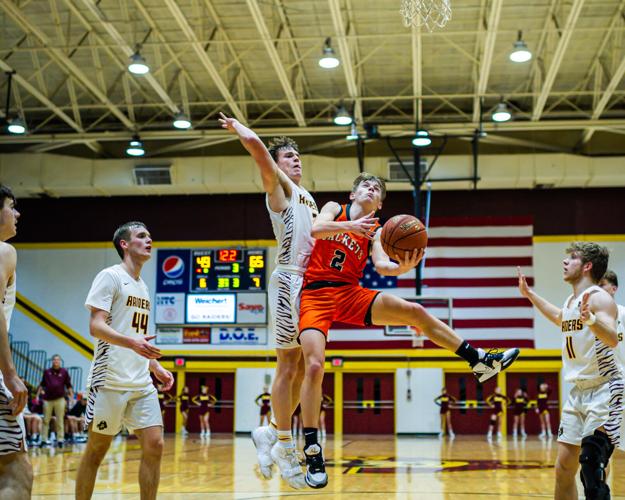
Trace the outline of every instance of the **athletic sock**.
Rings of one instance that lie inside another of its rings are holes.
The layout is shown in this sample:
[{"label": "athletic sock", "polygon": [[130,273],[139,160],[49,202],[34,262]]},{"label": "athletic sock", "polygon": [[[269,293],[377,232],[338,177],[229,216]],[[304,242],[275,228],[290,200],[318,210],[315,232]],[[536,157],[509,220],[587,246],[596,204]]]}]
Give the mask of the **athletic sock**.
[{"label": "athletic sock", "polygon": [[278,430],[276,422],[274,418],[272,417],[270,421],[269,427],[272,428],[277,431]]},{"label": "athletic sock", "polygon": [[456,354],[464,359],[472,366],[476,365],[480,359],[479,351],[474,348],[466,341],[463,341],[462,343],[455,353]]},{"label": "athletic sock", "polygon": [[305,449],[312,445],[318,445],[318,435],[317,428],[314,428],[304,427]]},{"label": "athletic sock", "polygon": [[278,430],[277,432],[278,438],[278,443],[283,447],[290,448],[294,447],[294,445],[292,437],[290,431],[282,431]]}]

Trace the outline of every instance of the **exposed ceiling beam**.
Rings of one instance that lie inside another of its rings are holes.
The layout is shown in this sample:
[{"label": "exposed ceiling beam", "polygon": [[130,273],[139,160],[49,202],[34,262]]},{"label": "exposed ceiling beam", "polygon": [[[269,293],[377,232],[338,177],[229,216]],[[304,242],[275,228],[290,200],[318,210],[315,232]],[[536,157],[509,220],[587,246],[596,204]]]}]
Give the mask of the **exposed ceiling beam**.
[{"label": "exposed ceiling beam", "polygon": [[416,96],[413,113],[415,122],[418,123],[422,123],[422,102],[421,98],[422,92],[422,47],[421,26],[412,26],[412,73],[413,95]]},{"label": "exposed ceiling beam", "polygon": [[[347,37],[347,33],[341,11],[340,0],[328,0],[335,32],[336,38],[338,44],[341,61],[345,76],[347,86],[348,94],[351,99],[357,99],[360,95],[356,79],[354,62],[352,56]],[[360,110],[355,118],[362,123],[363,118]],[[361,109],[361,107],[356,101],[356,108]]]},{"label": "exposed ceiling beam", "polygon": [[584,0],[573,0],[572,4],[551,62],[544,79],[540,93],[535,103],[532,115],[532,120],[537,121],[541,116],[563,59],[567,48],[572,36],[577,21],[584,4]]},{"label": "exposed ceiling beam", "polygon": [[[486,132],[497,133],[528,131],[549,131],[582,130],[586,128],[613,129],[625,129],[625,119],[602,119],[600,120],[552,120],[536,122],[528,121],[512,121],[504,123],[483,122],[483,127]],[[44,134],[17,136],[0,136],[0,144],[27,144],[40,142],[100,140],[104,142],[129,140],[127,132],[119,131],[105,131],[99,132]],[[143,140],[169,140],[176,141],[196,139],[211,139],[232,137],[229,133],[220,129],[213,129],[203,130],[191,129],[186,131],[174,130],[145,130],[140,134]],[[268,127],[255,129],[259,136],[293,135],[298,137],[307,136],[340,136],[345,134],[345,130],[341,127],[329,126],[309,126],[305,127]],[[427,128],[438,135],[447,134],[473,134],[478,123],[464,122],[453,123],[430,123]],[[409,123],[394,125],[379,125],[379,131],[381,135],[414,135],[414,125]]]},{"label": "exposed ceiling beam", "polygon": [[11,2],[0,2],[0,6],[25,32],[33,34],[44,46],[48,47],[48,53],[66,73],[73,77],[92,93],[95,98],[104,103],[113,115],[129,129],[132,130],[136,127],[117,106],[108,99],[108,98],[66,54],[60,49],[54,47],[52,42],[44,32],[32,23],[28,19],[17,5]]},{"label": "exposed ceiling beam", "polygon": [[[12,77],[14,81],[26,90],[30,94],[34,97],[76,131],[80,133],[84,133],[84,129],[75,121],[51,101],[42,93],[32,85],[23,77],[19,73],[14,73]],[[14,68],[7,64],[4,60],[0,59],[0,69],[5,72],[15,72]]]},{"label": "exposed ceiling beam", "polygon": [[221,77],[217,69],[205,51],[201,43],[175,0],[163,0],[169,9],[174,18],[187,39],[191,44],[200,62],[204,67],[228,105],[233,116],[243,123],[246,123],[246,118],[235,101],[226,84]]},{"label": "exposed ceiling beam", "polygon": [[[111,38],[115,41],[118,48],[129,58],[134,54],[135,49],[129,45],[114,25],[109,21],[96,3],[92,0],[82,0],[83,4],[86,8],[98,21]],[[161,85],[156,79],[152,73],[148,73],[142,77],[153,89],[173,114],[180,112],[180,108],[176,105]],[[70,0],[65,0],[67,4]]]},{"label": "exposed ceiling beam", "polygon": [[298,126],[302,127],[306,126],[306,123],[303,111],[297,99],[294,91],[280,57],[273,42],[259,6],[257,0],[247,0],[247,4],[257,29],[261,36],[263,43],[278,77],[280,83],[285,94],[297,122]]},{"label": "exposed ceiling beam", "polygon": [[480,60],[479,74],[473,101],[473,121],[478,123],[481,106],[480,101],[486,91],[493,57],[498,27],[500,22],[503,0],[492,0],[488,17],[482,53]]}]

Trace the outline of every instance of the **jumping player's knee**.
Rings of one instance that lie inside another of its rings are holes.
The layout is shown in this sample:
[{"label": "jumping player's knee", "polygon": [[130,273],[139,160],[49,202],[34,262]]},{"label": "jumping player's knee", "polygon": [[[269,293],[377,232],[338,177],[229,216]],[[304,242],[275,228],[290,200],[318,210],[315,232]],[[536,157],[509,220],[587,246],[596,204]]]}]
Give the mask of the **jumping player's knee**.
[{"label": "jumping player's knee", "polygon": [[614,448],[610,441],[608,435],[601,431],[596,430],[593,435],[587,436],[582,439],[581,449],[579,457],[579,461],[581,465],[581,479],[584,486],[585,495],[588,500],[606,500],[610,498],[610,490],[605,481],[606,477],[605,471]]},{"label": "jumping player's knee", "polygon": [[306,377],[317,380],[318,379],[323,379],[324,371],[324,365],[321,360],[314,357],[310,357],[308,361],[306,367]]}]

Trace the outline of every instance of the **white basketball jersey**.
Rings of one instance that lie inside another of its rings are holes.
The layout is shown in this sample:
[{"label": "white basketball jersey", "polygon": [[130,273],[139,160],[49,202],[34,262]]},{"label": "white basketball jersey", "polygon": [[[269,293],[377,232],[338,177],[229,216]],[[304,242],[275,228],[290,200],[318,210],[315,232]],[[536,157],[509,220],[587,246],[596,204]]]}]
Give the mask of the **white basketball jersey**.
[{"label": "white basketball jersey", "polygon": [[618,345],[615,349],[618,364],[620,364],[621,370],[625,372],[625,306],[617,305],[618,309],[617,328]]},{"label": "white basketball jersey", "polygon": [[10,284],[7,284],[5,291],[5,295],[3,301],[4,315],[5,313],[7,331],[9,331],[11,317],[16,301],[16,274],[14,273]]},{"label": "white basketball jersey", "polygon": [[596,338],[588,326],[584,325],[580,319],[580,306],[584,294],[603,290],[596,285],[590,287],[583,291],[576,297],[572,295],[568,297],[562,309],[562,322],[561,326],[563,345],[562,351],[563,363],[563,374],[566,381],[572,383],[583,380],[590,380],[602,377],[612,378],[620,375],[620,370],[615,358],[615,351]]},{"label": "white basketball jersey", "polygon": [[304,273],[314,245],[314,240],[311,235],[313,220],[318,214],[317,204],[307,190],[291,182],[291,188],[292,192],[288,207],[281,212],[275,212],[270,208],[268,194],[266,198],[266,204],[270,217],[273,229],[278,245],[276,264],[281,269],[299,273]]},{"label": "white basketball jersey", "polygon": [[[110,312],[106,323],[118,333],[130,337],[141,338],[147,335],[151,307],[148,288],[141,278],[137,280],[130,276],[121,265],[115,265],[101,271],[94,280],[85,303],[87,309],[98,309]],[[149,360],[139,355],[129,348],[114,345],[98,339],[87,383],[90,388],[104,388],[120,390],[142,390],[152,385],[149,369]]]}]

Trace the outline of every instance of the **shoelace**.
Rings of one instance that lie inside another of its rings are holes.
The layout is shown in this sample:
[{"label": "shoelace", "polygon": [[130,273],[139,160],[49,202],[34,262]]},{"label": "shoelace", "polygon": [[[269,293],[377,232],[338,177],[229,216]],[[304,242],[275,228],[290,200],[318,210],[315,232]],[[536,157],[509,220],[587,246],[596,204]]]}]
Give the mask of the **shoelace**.
[{"label": "shoelace", "polygon": [[315,473],[324,471],[324,466],[323,459],[320,452],[314,455],[306,455],[307,463],[309,467],[310,472]]},{"label": "shoelace", "polygon": [[503,354],[496,348],[490,348],[486,353],[484,359],[496,359],[497,356]]}]

